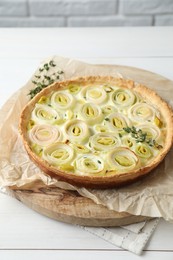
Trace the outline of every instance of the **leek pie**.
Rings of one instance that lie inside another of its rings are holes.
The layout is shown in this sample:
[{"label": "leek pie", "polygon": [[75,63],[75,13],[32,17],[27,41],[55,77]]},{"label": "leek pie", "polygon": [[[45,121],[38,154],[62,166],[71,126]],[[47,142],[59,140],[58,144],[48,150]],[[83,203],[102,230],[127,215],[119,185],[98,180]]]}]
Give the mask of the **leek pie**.
[{"label": "leek pie", "polygon": [[24,145],[30,157],[44,172],[53,177],[79,186],[101,188],[118,187],[133,182],[146,175],[162,161],[171,147],[173,140],[173,114],[171,108],[152,90],[131,80],[121,78],[105,77],[92,77],[87,77],[64,81],[52,84],[36,95],[26,106],[21,114],[20,127],[20,131]]}]

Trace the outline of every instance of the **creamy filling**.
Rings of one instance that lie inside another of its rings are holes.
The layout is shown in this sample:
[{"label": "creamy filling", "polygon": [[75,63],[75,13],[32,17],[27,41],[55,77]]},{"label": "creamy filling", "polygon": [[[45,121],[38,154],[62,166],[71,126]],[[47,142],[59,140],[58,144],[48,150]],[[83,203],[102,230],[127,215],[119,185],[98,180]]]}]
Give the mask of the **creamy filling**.
[{"label": "creamy filling", "polygon": [[145,166],[150,162],[158,155],[164,144],[166,130],[164,120],[158,109],[132,90],[127,90],[118,86],[106,85],[94,85],[83,87],[77,84],[70,84],[66,89],[50,93],[47,97],[43,96],[38,102],[32,112],[28,125],[28,136],[31,148],[36,154],[52,165],[68,172],[86,175],[105,175],[112,171],[119,173],[125,172]]}]

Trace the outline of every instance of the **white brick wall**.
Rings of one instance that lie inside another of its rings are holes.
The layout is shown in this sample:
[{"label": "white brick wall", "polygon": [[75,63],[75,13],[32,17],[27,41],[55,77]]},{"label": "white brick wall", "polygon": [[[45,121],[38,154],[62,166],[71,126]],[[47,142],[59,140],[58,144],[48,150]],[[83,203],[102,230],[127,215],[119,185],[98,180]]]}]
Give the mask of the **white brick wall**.
[{"label": "white brick wall", "polygon": [[154,25],[165,26],[173,26],[173,0],[0,0],[0,27],[58,27],[67,26],[71,27],[100,26],[150,26]]},{"label": "white brick wall", "polygon": [[172,13],[173,15],[173,0],[121,0],[122,10],[124,14],[153,14]]},{"label": "white brick wall", "polygon": [[23,16],[27,16],[28,14],[27,1],[25,0],[0,0],[0,17],[3,16],[16,16],[18,17]]},{"label": "white brick wall", "polygon": [[115,14],[117,10],[116,8],[117,4],[117,0],[63,0],[65,1],[59,0],[30,0],[30,14],[36,16],[54,16],[58,15],[69,16],[86,15],[89,16],[95,14],[93,15],[98,15],[102,14],[106,15]]},{"label": "white brick wall", "polygon": [[156,16],[155,20],[155,24],[159,26],[165,25],[166,26],[173,26],[173,15],[159,15],[157,16]]}]

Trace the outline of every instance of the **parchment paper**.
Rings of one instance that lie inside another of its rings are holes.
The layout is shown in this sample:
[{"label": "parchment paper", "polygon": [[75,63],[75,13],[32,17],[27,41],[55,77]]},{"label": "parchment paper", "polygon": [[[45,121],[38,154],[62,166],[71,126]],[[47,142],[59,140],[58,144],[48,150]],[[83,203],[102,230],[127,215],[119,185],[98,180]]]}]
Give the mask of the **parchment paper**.
[{"label": "parchment paper", "polygon": [[[78,188],[63,182],[60,182],[47,176],[37,167],[31,162],[24,148],[18,132],[18,125],[21,111],[29,99],[28,93],[30,89],[35,88],[32,82],[33,76],[30,81],[9,99],[0,111],[0,187],[5,187],[16,186],[20,187],[30,185],[34,185],[34,181],[41,180],[47,185],[54,185],[64,189],[72,189],[77,190],[80,194],[93,200],[97,203],[105,205],[109,208],[120,212],[125,211],[135,215],[141,215],[153,217],[162,217],[168,221],[173,222],[173,147],[162,163],[146,178],[141,181],[127,187],[118,189],[100,190],[92,189]],[[122,76],[126,78],[130,78],[140,83],[144,84],[153,89],[168,102],[171,104],[173,97],[173,82],[160,76],[150,72],[134,68],[115,65],[116,66],[103,65],[105,66],[87,64],[82,62],[65,58],[55,56],[44,61],[40,66],[49,60],[53,59],[57,66],[64,71],[64,78],[67,79],[78,76],[97,75],[101,75]]]}]

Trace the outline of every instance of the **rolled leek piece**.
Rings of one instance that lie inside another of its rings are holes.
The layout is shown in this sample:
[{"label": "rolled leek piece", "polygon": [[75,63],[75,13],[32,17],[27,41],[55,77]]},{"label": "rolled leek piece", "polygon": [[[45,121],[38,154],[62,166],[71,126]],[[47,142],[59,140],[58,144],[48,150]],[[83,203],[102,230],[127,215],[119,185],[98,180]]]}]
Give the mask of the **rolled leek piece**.
[{"label": "rolled leek piece", "polygon": [[122,129],[128,126],[130,126],[130,124],[131,124],[129,119],[124,115],[120,113],[114,113],[109,116],[110,117],[105,118],[105,123],[108,124],[108,125],[112,131],[116,131],[117,132],[122,131]]},{"label": "rolled leek piece", "polygon": [[86,146],[79,144],[73,144],[73,147],[76,152],[80,154],[80,153],[83,154],[89,153],[90,151]]},{"label": "rolled leek piece", "polygon": [[109,130],[109,128],[105,125],[98,125],[100,124],[97,125],[94,127],[95,131],[101,133],[108,132]]},{"label": "rolled leek piece", "polygon": [[81,109],[80,114],[79,116],[87,123],[93,125],[93,124],[97,124],[101,122],[103,118],[103,115],[100,107],[94,104],[90,103],[87,103],[83,105]]},{"label": "rolled leek piece", "polygon": [[112,100],[114,104],[118,107],[119,107],[123,108],[128,107],[134,104],[136,100],[136,98],[135,94],[131,91],[127,89],[119,89],[115,91],[112,94]]},{"label": "rolled leek piece", "polygon": [[48,125],[42,124],[40,125],[34,125],[32,129],[29,132],[29,138],[32,143],[42,146],[47,146],[58,141],[62,141],[63,136],[62,133],[58,127],[54,125]]},{"label": "rolled leek piece", "polygon": [[48,146],[43,149],[43,159],[44,159],[50,164],[55,165],[53,166],[69,165],[72,161],[74,156],[74,152],[73,148],[66,144],[62,143],[55,143]]},{"label": "rolled leek piece", "polygon": [[140,124],[136,127],[139,131],[139,128],[145,135],[146,133],[146,138],[149,139],[157,140],[160,137],[161,133],[160,129],[156,126],[153,125],[149,123],[147,124]]},{"label": "rolled leek piece", "polygon": [[139,165],[139,159],[137,155],[134,152],[127,148],[123,147],[120,147],[113,150],[109,153],[108,152],[107,158],[107,162],[111,170],[119,171],[124,172],[134,169]]},{"label": "rolled leek piece", "polygon": [[140,157],[143,159],[148,159],[152,156],[152,152],[150,148],[147,144],[143,143],[138,143],[135,148],[135,153]]},{"label": "rolled leek piece", "polygon": [[84,121],[76,119],[68,121],[67,122],[64,127],[65,133],[68,139],[75,143],[85,143],[88,139],[90,135],[89,129],[87,125]]},{"label": "rolled leek piece", "polygon": [[96,104],[100,104],[104,103],[107,99],[108,97],[106,92],[103,88],[97,87],[89,87],[85,89],[85,95],[87,102]]},{"label": "rolled leek piece", "polygon": [[92,136],[91,137],[89,141],[90,145],[94,150],[99,151],[107,151],[116,147],[120,145],[120,141],[118,136],[117,136],[113,133],[99,133]]},{"label": "rolled leek piece", "polygon": [[61,121],[61,117],[59,113],[54,109],[53,108],[48,106],[49,105],[41,104],[36,104],[31,116],[33,121],[37,122],[39,124],[52,124],[57,123],[57,124]]},{"label": "rolled leek piece", "polygon": [[115,106],[107,105],[108,106],[104,106],[102,109],[102,113],[105,115],[109,115],[109,114],[117,112],[117,108],[116,110]]},{"label": "rolled leek piece", "polygon": [[103,172],[104,168],[104,163],[103,159],[99,156],[98,156],[91,154],[86,154],[76,159],[75,164],[74,162],[77,172],[83,174],[81,173],[88,174],[98,174]]},{"label": "rolled leek piece", "polygon": [[136,143],[135,139],[134,139],[129,136],[123,136],[122,141],[122,145],[128,147],[129,148],[133,148],[134,147]]},{"label": "rolled leek piece", "polygon": [[149,122],[154,120],[156,113],[156,109],[152,106],[150,104],[144,103],[140,102],[142,103],[138,103],[134,105],[129,109],[128,114],[131,119],[137,122],[141,121],[139,122],[147,121]]},{"label": "rolled leek piece", "polygon": [[70,94],[77,94],[81,89],[81,87],[79,85],[75,84],[70,84],[68,87],[68,92],[69,90]]},{"label": "rolled leek piece", "polygon": [[51,97],[51,105],[58,110],[66,110],[71,108],[74,107],[75,103],[75,101],[74,97],[70,94],[64,91],[58,91],[54,93],[53,94]]},{"label": "rolled leek piece", "polygon": [[49,98],[45,96],[43,96],[39,99],[38,103],[41,104],[49,104]]},{"label": "rolled leek piece", "polygon": [[114,91],[115,90],[119,89],[119,87],[117,86],[113,86],[108,84],[104,84],[106,85],[103,85],[103,89],[108,93],[110,93]]}]

